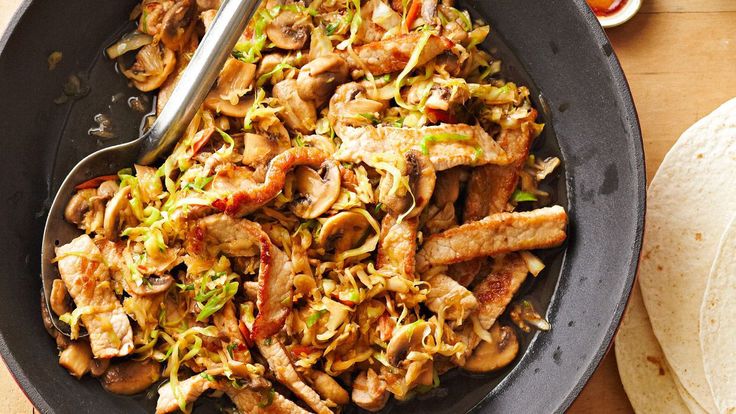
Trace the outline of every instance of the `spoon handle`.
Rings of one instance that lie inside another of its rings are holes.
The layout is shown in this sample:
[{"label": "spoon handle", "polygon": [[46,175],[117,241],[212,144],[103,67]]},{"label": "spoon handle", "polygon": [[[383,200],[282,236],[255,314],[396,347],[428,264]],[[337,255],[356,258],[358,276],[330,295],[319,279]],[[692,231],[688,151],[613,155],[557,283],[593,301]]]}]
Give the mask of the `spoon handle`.
[{"label": "spoon handle", "polygon": [[260,0],[224,0],[210,28],[205,35],[174,89],[168,101],[152,126],[145,135],[139,155],[138,163],[144,165],[151,164],[173,146],[185,130],[204,100],[236,43],[259,5]]}]

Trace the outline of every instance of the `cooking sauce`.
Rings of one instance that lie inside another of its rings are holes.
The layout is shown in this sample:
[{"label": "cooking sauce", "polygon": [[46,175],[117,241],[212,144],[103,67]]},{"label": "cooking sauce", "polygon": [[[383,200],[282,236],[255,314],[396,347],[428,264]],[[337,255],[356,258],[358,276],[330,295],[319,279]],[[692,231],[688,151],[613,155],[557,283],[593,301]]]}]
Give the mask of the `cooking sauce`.
[{"label": "cooking sauce", "polygon": [[627,0],[587,0],[587,2],[593,11],[597,16],[609,16],[614,14],[617,12],[626,4]]}]

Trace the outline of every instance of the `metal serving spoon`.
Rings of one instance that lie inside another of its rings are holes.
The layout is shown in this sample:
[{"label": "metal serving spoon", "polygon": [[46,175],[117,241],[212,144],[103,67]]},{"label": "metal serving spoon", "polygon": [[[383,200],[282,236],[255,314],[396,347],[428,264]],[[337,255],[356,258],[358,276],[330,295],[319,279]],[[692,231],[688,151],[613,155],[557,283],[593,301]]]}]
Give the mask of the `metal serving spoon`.
[{"label": "metal serving spoon", "polygon": [[[51,262],[55,255],[55,247],[67,243],[79,235],[79,230],[64,219],[64,210],[78,184],[95,177],[129,167],[134,163],[148,165],[166,153],[177,141],[197,112],[240,36],[258,7],[260,0],[224,0],[211,26],[205,35],[163,109],[150,129],[141,136],[133,141],[100,150],[86,157],[75,166],[64,180],[55,197],[47,217],[42,244],[42,281],[44,296],[48,307],[52,284],[59,276],[58,267]],[[68,336],[70,332],[69,326],[63,322],[49,309],[53,324],[58,331]],[[88,334],[80,332],[80,337]]]}]

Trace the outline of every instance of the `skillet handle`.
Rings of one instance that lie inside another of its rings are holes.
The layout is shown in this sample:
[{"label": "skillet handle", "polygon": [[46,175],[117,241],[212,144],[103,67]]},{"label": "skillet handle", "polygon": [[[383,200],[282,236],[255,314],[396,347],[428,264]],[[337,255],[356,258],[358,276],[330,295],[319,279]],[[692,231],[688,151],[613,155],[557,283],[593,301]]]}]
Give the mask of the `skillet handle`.
[{"label": "skillet handle", "polygon": [[152,126],[144,135],[141,149],[138,158],[138,164],[149,165],[169,150],[177,141],[184,132],[204,100],[236,43],[260,4],[260,0],[224,0],[209,30],[205,35],[174,89],[168,101]]}]

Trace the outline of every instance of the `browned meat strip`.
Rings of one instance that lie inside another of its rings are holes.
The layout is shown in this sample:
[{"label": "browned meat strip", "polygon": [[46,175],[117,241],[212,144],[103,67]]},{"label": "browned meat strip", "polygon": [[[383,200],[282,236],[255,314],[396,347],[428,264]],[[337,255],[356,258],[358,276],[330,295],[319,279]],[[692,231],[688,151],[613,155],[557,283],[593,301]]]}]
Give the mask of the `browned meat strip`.
[{"label": "browned meat strip", "polygon": [[291,308],[292,280],[291,262],[285,253],[272,244],[268,236],[258,224],[245,219],[236,219],[224,214],[217,214],[200,219],[192,231],[188,241],[190,254],[201,254],[206,245],[209,255],[215,255],[221,252],[233,256],[253,256],[260,251],[260,261],[258,281],[258,296],[257,305],[259,312],[254,323],[253,334],[255,340],[269,337],[281,329]]},{"label": "browned meat strip", "polygon": [[[358,60],[354,55],[343,51],[342,56],[348,63],[351,70],[364,69],[376,76],[399,71],[404,69],[423,33],[414,32],[409,34],[369,43],[353,48]],[[433,34],[423,48],[416,66],[420,66],[452,47],[453,43],[447,39]]]},{"label": "browned meat strip", "polygon": [[468,317],[474,309],[478,308],[478,302],[471,292],[450,277],[443,274],[437,274],[427,280],[431,287],[427,295],[426,305],[433,312],[438,313],[444,306],[446,318],[450,320],[457,320],[462,321]]},{"label": "browned meat strip", "polygon": [[390,267],[404,276],[408,278],[413,278],[415,269],[415,259],[417,244],[417,234],[418,216],[410,219],[405,219],[400,223],[396,225],[396,219],[388,214],[383,220],[381,224],[381,232],[378,250],[377,264],[379,268]]},{"label": "browned meat strip", "polygon": [[[506,166],[486,165],[474,169],[468,184],[463,216],[464,222],[478,220],[491,214],[505,211],[508,202],[517,185],[519,174],[527,158],[533,137],[532,129],[526,123],[517,129],[503,129],[498,143],[506,152],[512,163]],[[531,117],[531,122],[535,117]]]},{"label": "browned meat strip", "polygon": [[481,326],[486,330],[490,329],[497,319],[503,312],[525,279],[528,273],[528,269],[526,263],[520,255],[516,253],[512,253],[506,255],[495,257],[491,273],[473,288],[473,292],[480,305],[478,309],[478,316]]},{"label": "browned meat strip", "polygon": [[[183,397],[187,404],[195,401],[206,391],[216,386],[216,382],[210,381],[201,375],[197,374],[189,378],[178,383],[178,391]],[[159,396],[157,401],[156,414],[161,414],[173,412],[179,410],[179,404],[175,396],[170,383],[165,383],[158,391]]]},{"label": "browned meat strip", "polygon": [[258,348],[260,352],[267,360],[271,369],[274,373],[279,382],[283,384],[293,392],[318,414],[332,414],[332,412],[318,394],[304,382],[295,369],[283,345],[276,338],[270,338],[269,340],[257,342]]},{"label": "browned meat strip", "polygon": [[233,402],[240,413],[255,414],[310,414],[308,411],[300,407],[277,392],[273,392],[272,397],[268,397],[272,390],[264,390],[260,392],[249,388],[235,389],[237,388],[227,387],[226,392]]},{"label": "browned meat strip", "polygon": [[90,343],[95,358],[108,358],[126,356],[133,350],[132,333],[130,322],[112,288],[109,270],[103,261],[102,255],[99,249],[88,235],[83,235],[56,249],[59,271],[69,293],[81,314],[81,320],[89,333]]},{"label": "browned meat strip", "polygon": [[426,151],[436,171],[441,171],[460,165],[471,165],[476,166],[488,164],[506,165],[510,162],[505,152],[481,126],[462,124],[442,124],[434,126],[428,126],[420,128],[405,128],[377,126],[352,127],[348,126],[337,126],[335,131],[343,142],[333,157],[340,161],[371,164],[375,156],[386,153],[403,154],[410,150]]},{"label": "browned meat strip", "polygon": [[417,271],[424,271],[431,265],[441,265],[457,263],[480,257],[496,255],[515,251],[555,247],[560,245],[566,238],[567,215],[562,207],[554,206],[526,212],[498,213],[487,217],[479,221],[468,223],[431,236],[425,241],[417,256]]},{"label": "browned meat strip", "polygon": [[287,172],[298,165],[307,165],[317,169],[328,156],[325,152],[315,148],[307,147],[298,147],[289,149],[273,158],[269,165],[264,183],[247,180],[240,180],[240,189],[219,199],[212,203],[214,207],[232,216],[243,216],[266,204],[278,195],[283,188]]}]

